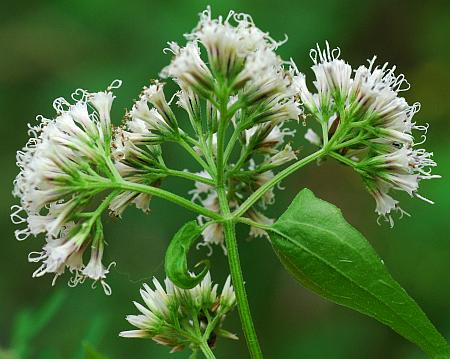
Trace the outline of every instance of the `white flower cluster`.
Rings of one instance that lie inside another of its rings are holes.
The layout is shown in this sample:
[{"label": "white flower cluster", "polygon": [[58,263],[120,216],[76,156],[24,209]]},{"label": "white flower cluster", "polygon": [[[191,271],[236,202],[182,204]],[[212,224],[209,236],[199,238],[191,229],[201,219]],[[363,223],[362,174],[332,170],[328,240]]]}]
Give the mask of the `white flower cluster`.
[{"label": "white flower cluster", "polygon": [[[314,85],[317,91],[313,95],[307,88],[304,76],[298,77],[297,85],[302,101],[307,109],[321,124],[327,135],[325,140],[310,129],[304,137],[312,143],[319,146],[326,146],[340,156],[344,162],[353,166],[361,175],[369,191],[376,199],[376,212],[392,224],[391,211],[396,210],[402,214],[406,213],[398,206],[398,201],[391,197],[390,190],[403,190],[410,195],[429,201],[417,193],[420,180],[439,177],[430,173],[431,168],[437,165],[431,158],[433,154],[416,147],[424,142],[428,126],[417,125],[413,120],[413,116],[420,108],[420,104],[409,105],[399,93],[410,88],[403,74],[395,75],[395,67],[389,68],[387,63],[380,67],[375,65],[375,57],[369,61],[369,67],[361,66],[353,71],[350,65],[339,58],[340,49],[331,50],[327,42],[325,50],[319,48],[311,50],[311,57],[314,63],[312,68],[315,75]],[[423,141],[415,143],[412,130],[424,131]]]},{"label": "white flower cluster", "polygon": [[[30,138],[24,148],[17,153],[17,161],[20,171],[15,180],[14,195],[20,199],[22,206],[13,206],[11,218],[15,224],[26,224],[26,228],[16,231],[16,239],[23,240],[31,235],[36,236],[41,233],[46,234],[46,243],[41,252],[30,253],[29,262],[42,262],[40,267],[33,273],[33,277],[39,277],[47,273],[55,273],[55,278],[63,273],[66,267],[75,274],[70,283],[76,285],[87,277],[100,282],[108,293],[110,288],[103,281],[108,271],[101,263],[104,245],[101,231],[98,230],[102,223],[93,214],[89,219],[81,220],[77,216],[90,202],[93,197],[100,192],[93,184],[100,178],[113,176],[109,167],[111,132],[110,110],[114,97],[111,90],[120,86],[120,81],[114,81],[105,92],[90,93],[84,90],[77,90],[72,96],[75,102],[71,104],[63,98],[58,98],[53,103],[58,116],[51,120],[38,115],[38,125],[29,125]],[[91,246],[91,259],[86,266],[83,262],[83,253]]]},{"label": "white flower cluster", "polygon": [[[284,120],[297,119],[301,112],[299,105],[294,96],[293,77],[297,76],[296,72],[292,67],[288,72],[284,67],[284,63],[274,50],[283,43],[278,43],[265,33],[255,26],[250,15],[230,12],[226,19],[219,16],[216,20],[211,17],[210,8],[201,13],[199,23],[192,33],[185,35],[189,41],[186,46],[182,48],[175,43],[170,43],[170,51],[175,55],[170,65],[163,69],[161,73],[162,77],[172,77],[183,89],[191,88],[207,99],[214,99],[220,91],[220,85],[224,80],[231,90],[238,93],[237,98],[239,102],[246,105],[251,116],[246,117],[247,125],[271,121],[279,124]],[[204,61],[201,56],[201,46],[207,50],[208,62]]]},{"label": "white flower cluster", "polygon": [[173,352],[181,351],[187,348],[195,350],[201,344],[192,338],[193,337],[200,341],[207,330],[209,335],[207,339],[208,345],[213,346],[217,336],[234,339],[238,337],[220,328],[226,316],[234,307],[236,303],[236,298],[229,276],[219,296],[217,292],[219,287],[211,282],[209,271],[202,281],[194,288],[187,290],[176,287],[167,277],[164,282],[165,289],[156,278],[152,279],[155,290],[145,283],[140,293],[145,305],[133,302],[141,314],[137,315],[130,315],[126,317],[127,321],[139,329],[120,332],[120,336],[130,338],[151,338],[157,343],[171,347]]},{"label": "white flower cluster", "polygon": [[[144,87],[138,101],[133,105],[132,109],[126,116],[123,126],[116,128],[112,148],[112,154],[115,161],[115,165],[122,178],[134,183],[158,186],[165,176],[157,173],[157,169],[163,169],[164,165],[159,144],[169,139],[178,129],[175,117],[166,100],[163,90],[164,84],[155,80],[149,87]],[[137,207],[145,212],[149,212],[149,205],[151,198],[149,194],[124,191],[111,202],[110,211],[119,218],[130,203],[134,203]],[[149,109],[149,103],[154,106]]]},{"label": "white flower cluster", "polygon": [[[174,55],[172,62],[160,73],[164,77],[172,77],[181,87],[178,104],[188,112],[194,127],[198,129],[199,97],[207,100],[208,127],[214,132],[205,142],[209,145],[209,150],[217,157],[217,123],[220,119],[222,109],[217,104],[221,93],[227,92],[228,100],[228,111],[233,113],[232,122],[236,132],[242,134],[240,141],[242,149],[240,157],[235,164],[229,166],[227,187],[230,206],[235,209],[249,195],[273,176],[273,169],[297,158],[290,145],[283,145],[286,136],[292,136],[295,132],[283,127],[287,120],[298,120],[302,113],[299,100],[295,93],[298,72],[292,63],[285,69],[285,62],[274,52],[280,44],[275,41],[266,33],[257,28],[249,15],[230,12],[226,18],[212,18],[209,8],[200,15],[200,21],[192,33],[186,35],[188,42],[185,48],[170,42],[170,50]],[[191,191],[193,198],[210,210],[219,211],[218,198],[214,186],[197,183],[195,189]],[[223,233],[221,224],[213,223],[203,233],[205,244],[219,244],[223,246]],[[267,224],[273,221],[253,208],[246,215]],[[269,191],[260,202],[263,208],[274,201],[273,191]],[[264,235],[264,231],[252,229],[250,233],[254,236]],[[201,48],[207,49],[207,60],[201,58]],[[197,174],[211,179],[211,173],[203,171]],[[205,219],[199,216],[199,220],[202,224]]]},{"label": "white flower cluster", "polygon": [[[70,284],[75,285],[89,278],[100,282],[108,294],[111,288],[103,281],[109,270],[102,263],[104,243],[101,216],[106,209],[119,218],[130,203],[148,213],[152,193],[165,193],[155,190],[167,176],[172,175],[195,181],[191,199],[211,211],[220,213],[218,187],[223,207],[226,197],[229,209],[236,210],[253,194],[274,178],[276,168],[297,159],[297,153],[286,140],[296,134],[286,126],[288,121],[301,119],[304,109],[323,126],[320,136],[309,128],[304,137],[314,145],[325,148],[323,152],[353,167],[361,176],[376,201],[376,212],[392,224],[391,212],[395,210],[405,213],[391,195],[393,189],[427,200],[417,193],[420,180],[439,177],[429,172],[436,165],[430,152],[417,148],[412,130],[427,131],[427,126],[416,125],[412,118],[419,109],[419,104],[410,105],[398,94],[409,86],[403,75],[396,76],[393,68],[374,66],[375,59],[355,70],[340,57],[340,49],[311,49],[315,91],[310,93],[304,75],[299,72],[293,62],[285,62],[275,52],[281,44],[256,27],[249,15],[230,12],[226,18],[212,18],[210,8],[200,14],[200,21],[191,33],[186,35],[187,44],[183,47],[171,42],[168,50],[174,55],[170,64],[162,70],[161,77],[174,79],[180,90],[167,102],[162,81],[154,81],[142,91],[120,127],[112,126],[110,112],[114,97],[111,90],[121,85],[119,80],[114,82],[105,91],[94,93],[78,89],[72,96],[73,104],[60,97],[53,102],[58,115],[53,119],[38,117],[39,123],[29,127],[30,140],[16,156],[20,172],[15,181],[14,195],[20,198],[21,206],[13,206],[12,222],[27,226],[15,232],[18,240],[44,233],[46,241],[42,251],[30,254],[29,261],[42,263],[32,276],[54,273],[56,278],[68,268],[73,274]],[[166,142],[178,143],[200,166],[202,171],[196,173],[167,168],[162,156],[161,145]],[[261,212],[275,201],[274,189],[268,189],[244,215],[253,221],[266,225],[274,223]],[[208,223],[203,232],[204,245],[218,244],[226,251],[222,223],[199,215],[200,224]],[[184,129],[185,122],[177,122],[173,102],[186,112],[191,129]],[[261,228],[250,227],[250,237],[260,237],[268,234]],[[174,290],[166,280],[172,298],[178,298],[179,293],[195,293]],[[90,261],[84,265],[83,255],[90,247]],[[158,289],[156,293],[158,298],[169,294]],[[171,299],[169,304],[182,303],[179,299]],[[95,211],[91,211],[102,196],[102,200]],[[208,289],[215,299],[215,287]]]}]

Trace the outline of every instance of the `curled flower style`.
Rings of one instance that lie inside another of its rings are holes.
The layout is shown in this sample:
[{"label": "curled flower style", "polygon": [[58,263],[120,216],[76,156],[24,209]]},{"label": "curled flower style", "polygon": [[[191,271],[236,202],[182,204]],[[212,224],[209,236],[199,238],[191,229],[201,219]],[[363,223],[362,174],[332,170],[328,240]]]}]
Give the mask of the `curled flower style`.
[{"label": "curled flower style", "polygon": [[176,43],[172,42],[167,50],[173,53],[175,56],[171,64],[162,70],[161,75],[163,77],[169,77],[176,78],[179,83],[187,87],[191,87],[196,89],[196,91],[205,92],[213,90],[213,77],[209,69],[200,56],[200,50],[196,42],[189,42],[185,47],[180,48]]},{"label": "curled flower style", "polygon": [[[397,211],[402,214],[407,213],[399,207],[399,202],[391,196],[391,190],[400,190],[431,203],[431,201],[418,194],[420,180],[440,177],[431,173],[431,168],[436,166],[431,153],[416,147],[424,143],[428,126],[418,125],[413,121],[413,116],[421,108],[419,103],[410,104],[399,94],[410,87],[403,74],[395,75],[395,67],[389,68],[387,62],[382,66],[375,66],[376,56],[371,59],[368,66],[361,66],[353,71],[349,65],[339,58],[340,49],[330,49],[328,42],[324,51],[319,48],[311,50],[311,57],[314,61],[313,70],[316,78],[314,82],[317,92],[313,94],[308,90],[304,77],[298,77],[296,83],[297,89],[306,108],[318,121],[322,127],[322,138],[310,128],[304,137],[316,146],[322,146],[331,151],[332,156],[352,167],[361,175],[368,190],[376,200],[376,212],[393,226],[392,211]],[[415,143],[413,130],[423,131],[422,141]]]},{"label": "curled flower style", "polygon": [[196,351],[203,345],[214,347],[217,337],[223,337],[231,339],[238,339],[235,335],[221,328],[226,315],[236,306],[236,299],[230,277],[228,277],[221,293],[218,295],[218,285],[212,283],[209,271],[203,280],[195,287],[189,290],[178,288],[166,277],[163,287],[155,277],[153,281],[154,290],[146,283],[140,291],[144,305],[134,302],[140,314],[125,317],[129,323],[137,328],[136,330],[123,331],[119,335],[126,338],[151,338],[157,343],[171,347],[173,352],[182,351],[187,348]]},{"label": "curled flower style", "polygon": [[[98,184],[106,178],[114,178],[117,174],[110,159],[111,129],[110,110],[114,99],[112,89],[119,87],[121,82],[115,80],[106,91],[94,93],[79,89],[72,96],[75,102],[73,105],[63,98],[59,98],[54,101],[54,107],[57,113],[57,117],[51,120],[38,115],[38,124],[29,126],[30,138],[24,148],[17,153],[17,163],[21,171],[16,178],[13,194],[21,200],[21,206],[13,206],[11,218],[15,224],[27,224],[25,229],[16,230],[16,239],[23,240],[31,235],[36,236],[41,233],[46,234],[46,243],[41,252],[30,253],[29,262],[42,262],[41,267],[33,273],[33,277],[39,277],[46,273],[55,273],[55,278],[63,273],[66,267],[75,274],[70,283],[75,284],[82,281],[87,277],[101,282],[106,292],[110,293],[110,287],[103,281],[108,271],[101,263],[104,245],[101,228],[100,215],[113,196],[108,196],[96,211],[87,213],[84,217],[78,216],[104,188]],[[86,267],[83,263],[83,253],[91,246],[91,260]]]}]

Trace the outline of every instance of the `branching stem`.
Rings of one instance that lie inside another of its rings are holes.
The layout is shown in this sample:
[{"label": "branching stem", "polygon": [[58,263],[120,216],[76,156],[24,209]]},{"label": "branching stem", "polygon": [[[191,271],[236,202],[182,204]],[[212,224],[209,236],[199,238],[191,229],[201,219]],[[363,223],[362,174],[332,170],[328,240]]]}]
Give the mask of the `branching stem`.
[{"label": "branching stem", "polygon": [[307,164],[322,157],[327,154],[328,151],[324,149],[321,149],[316,152],[294,163],[280,172],[269,181],[260,187],[250,196],[247,199],[233,214],[233,218],[238,218],[245,214],[269,189],[273,187],[285,178]]}]

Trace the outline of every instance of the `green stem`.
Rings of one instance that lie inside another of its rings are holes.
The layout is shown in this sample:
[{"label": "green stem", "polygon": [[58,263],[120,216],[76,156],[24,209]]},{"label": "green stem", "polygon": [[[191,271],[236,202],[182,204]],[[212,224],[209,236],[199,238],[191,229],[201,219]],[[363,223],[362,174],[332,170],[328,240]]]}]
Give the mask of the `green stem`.
[{"label": "green stem", "polygon": [[349,140],[336,145],[335,145],[333,149],[336,150],[337,150],[354,145],[355,144],[361,143],[363,139],[363,136],[359,135],[358,136]]},{"label": "green stem", "polygon": [[247,199],[233,214],[233,217],[236,218],[240,217],[248,211],[252,206],[256,202],[271,188],[288,176],[304,166],[309,163],[327,154],[327,150],[321,149],[316,152],[294,163],[280,172],[269,181],[260,187],[250,196]]},{"label": "green stem", "polygon": [[199,139],[199,144],[197,144],[201,147],[202,153],[207,163],[210,167],[211,171],[215,172],[215,165],[214,160],[212,155],[212,151],[208,149],[207,143],[205,139],[205,136],[203,132],[203,129],[200,118],[197,122],[196,120],[196,127],[195,129]]},{"label": "green stem", "polygon": [[186,171],[182,171],[170,169],[166,169],[162,171],[168,175],[183,178],[194,181],[199,182],[213,186],[214,184],[215,186],[215,182],[209,178],[206,178]]},{"label": "green stem", "polygon": [[329,155],[334,158],[341,162],[346,164],[354,168],[356,167],[356,162],[355,162],[350,159],[335,152],[330,152]]},{"label": "green stem", "polygon": [[195,151],[184,139],[180,137],[178,142],[177,140],[177,144],[178,143],[197,161],[200,165],[201,166],[211,174],[211,170],[209,166]]},{"label": "green stem", "polygon": [[235,144],[239,137],[241,133],[241,130],[239,126],[237,126],[234,130],[234,131],[229,141],[225,150],[224,159],[225,164],[229,159],[234,148]]},{"label": "green stem", "polygon": [[227,174],[231,177],[250,177],[256,175],[275,169],[278,166],[268,163],[263,163],[263,164],[256,168],[257,169],[249,170],[244,170],[236,171],[234,168]]},{"label": "green stem", "polygon": [[202,147],[202,152],[212,172],[216,173],[216,168],[214,160],[212,153],[213,153],[212,146],[210,149],[204,136],[202,135],[200,139],[201,149]]},{"label": "green stem", "polygon": [[125,181],[123,180],[119,182],[111,182],[110,187],[142,193],[145,193],[168,200],[190,210],[198,213],[215,220],[221,220],[222,218],[219,214],[201,206],[183,197],[177,195],[165,190],[156,187]]},{"label": "green stem", "polygon": [[216,327],[218,322],[221,318],[221,317],[219,314],[219,313],[213,318],[215,319],[211,319],[211,317],[209,314],[205,313],[208,319],[208,325],[203,335],[203,340],[206,341],[208,340],[212,332]]},{"label": "green stem", "polygon": [[115,180],[121,180],[122,178],[119,172],[112,161],[110,156],[106,156],[106,163],[109,170]]},{"label": "green stem", "polygon": [[208,359],[214,359],[216,358],[214,354],[211,349],[207,343],[208,342],[201,342],[200,344],[200,348],[202,352],[205,356]]},{"label": "green stem", "polygon": [[348,123],[347,120],[346,112],[343,107],[343,105],[339,106],[338,105],[338,110],[340,121],[337,128],[335,132],[330,139],[325,147],[325,148],[332,149],[334,145],[335,142],[340,142],[341,140],[341,135],[346,133],[347,128],[352,124]]},{"label": "green stem", "polygon": [[325,147],[328,143],[328,126],[327,122],[323,122],[322,120],[321,124],[322,128],[322,132],[323,144]]},{"label": "green stem", "polygon": [[267,225],[259,222],[257,222],[245,217],[241,217],[237,219],[238,222],[249,225],[250,226],[262,229],[267,231],[272,229],[272,227],[271,225]]},{"label": "green stem", "polygon": [[[194,328],[197,336],[199,339],[199,345],[201,350],[207,359],[208,358],[215,358],[215,357],[211,349],[208,344],[208,342],[209,334],[207,337],[202,335],[198,318],[198,313],[193,313],[192,317],[193,317]],[[208,326],[207,330],[209,328],[209,324]]]},{"label": "green stem", "polygon": [[233,167],[231,172],[234,173],[238,172],[242,167],[245,163],[248,158],[249,155],[252,151],[253,150],[246,145],[245,145],[242,150],[239,158],[237,162]]},{"label": "green stem", "polygon": [[224,224],[224,233],[228,259],[231,275],[237,301],[237,306],[248,348],[252,358],[255,359],[262,359],[263,357],[254,326],[246,293],[243,276],[241,268],[237,243],[235,233],[235,224],[231,221],[226,221]]},{"label": "green stem", "polygon": [[113,191],[106,197],[104,199],[94,212],[92,212],[93,218],[95,217],[95,220],[107,209],[111,202],[117,195],[120,192],[116,190],[114,191]]}]

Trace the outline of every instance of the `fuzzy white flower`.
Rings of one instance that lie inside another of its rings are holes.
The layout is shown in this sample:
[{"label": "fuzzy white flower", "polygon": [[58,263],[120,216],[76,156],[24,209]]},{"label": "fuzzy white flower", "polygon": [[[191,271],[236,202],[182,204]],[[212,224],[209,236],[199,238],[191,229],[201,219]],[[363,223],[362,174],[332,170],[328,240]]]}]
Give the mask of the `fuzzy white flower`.
[{"label": "fuzzy white flower", "polygon": [[15,181],[14,195],[21,199],[22,207],[30,214],[37,214],[47,205],[55,202],[74,192],[71,186],[77,176],[86,172],[86,168],[104,163],[109,152],[109,140],[112,133],[104,132],[105,128],[110,128],[110,116],[104,112],[111,106],[103,106],[100,113],[88,113],[87,101],[92,101],[98,106],[97,100],[101,97],[107,96],[112,101],[113,97],[111,92],[98,93],[90,94],[84,91],[84,98],[72,105],[62,98],[55,99],[54,105],[59,116],[52,120],[37,116],[38,124],[30,127],[31,137],[23,150],[17,152],[17,163],[21,171]]},{"label": "fuzzy white flower", "polygon": [[[135,105],[130,115],[126,120],[125,125],[116,129],[112,143],[112,155],[115,162],[115,167],[122,178],[127,181],[139,184],[144,184],[158,186],[163,176],[156,174],[152,175],[151,171],[157,169],[161,166],[160,159],[161,152],[158,144],[162,142],[165,134],[169,129],[162,117],[156,109],[149,109],[147,103],[147,97],[142,97]],[[152,196],[146,193],[138,193],[134,191],[123,191],[112,200],[109,207],[110,211],[114,216],[121,217],[126,208],[132,203],[144,212],[149,212],[149,206]],[[159,131],[158,135],[153,133]]]},{"label": "fuzzy white flower", "polygon": [[134,104],[132,109],[129,114],[131,118],[127,125],[131,132],[129,136],[136,136],[136,139],[133,139],[133,143],[137,141],[139,135],[145,139],[138,142],[145,143],[146,136],[150,139],[156,137],[152,135],[152,131],[157,133],[166,134],[171,129],[164,119],[155,108],[149,109],[148,104],[148,100],[145,96],[141,96],[141,98]]},{"label": "fuzzy white flower", "polygon": [[247,56],[259,49],[269,47],[274,48],[278,44],[270,38],[267,33],[263,32],[255,26],[250,16],[246,14],[240,14],[230,11],[227,17],[224,19],[220,16],[216,19],[212,18],[210,7],[200,14],[200,22],[191,34],[186,35],[187,39],[195,42],[199,42],[207,49],[209,62],[214,70],[221,73],[226,76],[232,76],[239,72],[244,64]]},{"label": "fuzzy white flower", "polygon": [[204,89],[211,90],[213,87],[213,77],[209,69],[200,56],[200,50],[196,42],[189,42],[184,48],[180,48],[176,43],[172,42],[167,50],[171,52],[175,55],[170,65],[164,68],[161,72],[161,78],[171,77],[188,87],[192,86],[198,90]]},{"label": "fuzzy white flower", "polygon": [[172,130],[177,130],[177,125],[175,117],[165,97],[164,90],[164,83],[155,80],[150,86],[144,88],[140,99],[145,98],[156,108],[160,115],[168,126],[172,128]]}]

